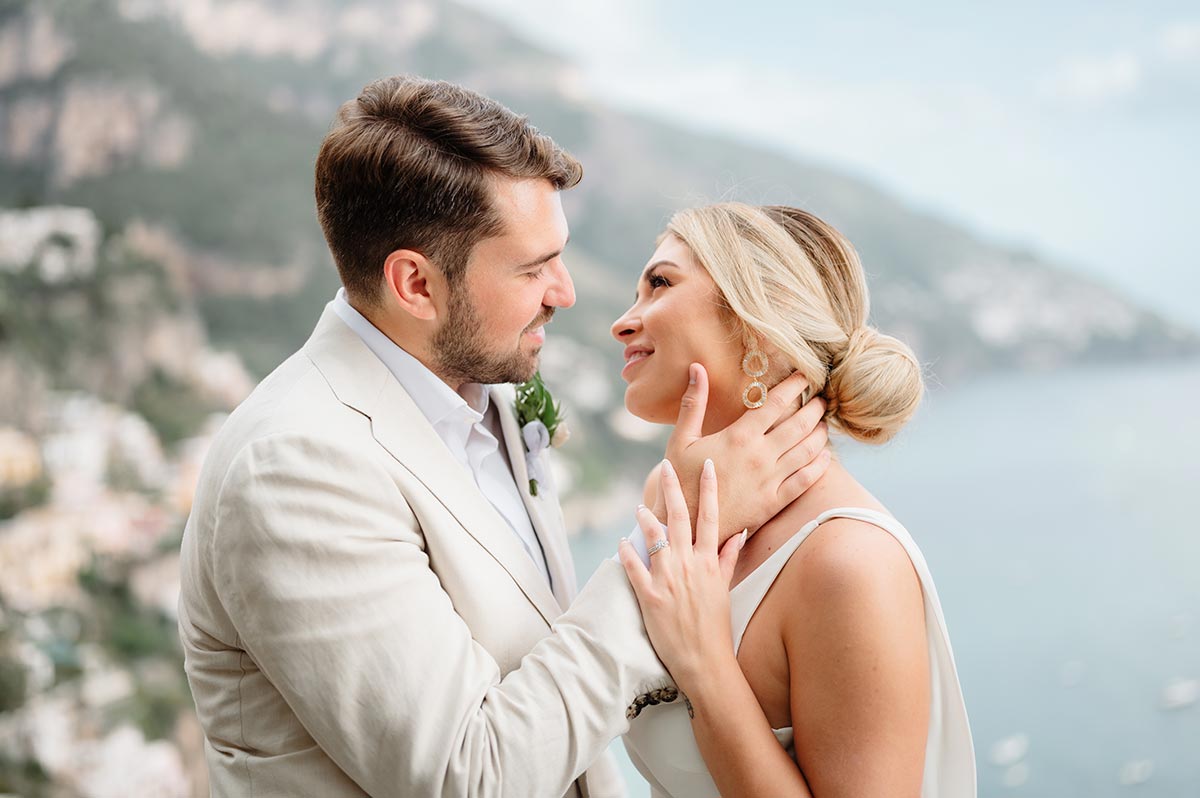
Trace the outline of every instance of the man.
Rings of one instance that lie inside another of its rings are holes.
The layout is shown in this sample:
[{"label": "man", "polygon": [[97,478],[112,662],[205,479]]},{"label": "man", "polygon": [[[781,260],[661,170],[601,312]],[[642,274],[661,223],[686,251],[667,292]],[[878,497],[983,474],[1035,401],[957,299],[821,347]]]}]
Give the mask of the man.
[{"label": "man", "polygon": [[[550,489],[531,494],[510,385],[532,377],[550,316],[574,303],[573,285],[561,258],[568,233],[558,194],[581,179],[578,162],[497,103],[450,84],[399,77],[376,81],[341,109],[315,165],[318,214],[345,288],[327,307],[309,341],[260,384],[220,431],[205,464],[183,541],[180,625],[189,679],[204,730],[214,796],[606,796],[624,793],[604,748],[627,727],[626,706],[670,682],[644,634],[636,601],[619,564],[605,561],[577,598],[559,509]],[[694,486],[704,458],[712,456],[722,474],[748,473],[753,463],[773,463],[819,422],[819,408],[768,434],[766,422],[702,439],[699,434],[706,382],[700,371],[669,452],[685,482]],[[723,534],[756,526],[797,495],[816,476],[775,466],[722,495]],[[803,386],[787,382],[775,390],[777,418]],[[815,454],[825,442],[819,430],[808,437]]]}]

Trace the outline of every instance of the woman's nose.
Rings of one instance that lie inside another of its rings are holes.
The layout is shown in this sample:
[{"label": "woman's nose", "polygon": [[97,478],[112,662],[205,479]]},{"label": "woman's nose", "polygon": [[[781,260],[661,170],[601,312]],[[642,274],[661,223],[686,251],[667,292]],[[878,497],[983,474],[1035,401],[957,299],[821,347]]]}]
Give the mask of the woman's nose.
[{"label": "woman's nose", "polygon": [[611,334],[618,342],[622,342],[624,338],[635,333],[641,324],[628,311],[615,321],[611,328]]}]

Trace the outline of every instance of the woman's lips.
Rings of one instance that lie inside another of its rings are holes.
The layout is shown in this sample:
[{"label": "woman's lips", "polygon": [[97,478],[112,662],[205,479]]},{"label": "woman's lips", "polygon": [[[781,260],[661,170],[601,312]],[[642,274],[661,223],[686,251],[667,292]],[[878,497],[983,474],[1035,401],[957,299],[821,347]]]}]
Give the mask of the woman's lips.
[{"label": "woman's lips", "polygon": [[650,357],[654,353],[650,352],[642,352],[638,353],[635,353],[626,363],[621,373],[621,377],[626,377],[630,370]]}]

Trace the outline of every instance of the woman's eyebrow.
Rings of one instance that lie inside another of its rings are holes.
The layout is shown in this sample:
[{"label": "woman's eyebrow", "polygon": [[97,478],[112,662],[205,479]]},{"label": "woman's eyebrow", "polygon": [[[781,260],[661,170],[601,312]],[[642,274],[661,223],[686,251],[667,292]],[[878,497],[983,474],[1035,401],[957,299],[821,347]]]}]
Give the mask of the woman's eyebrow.
[{"label": "woman's eyebrow", "polygon": [[[666,266],[678,269],[681,268],[675,263],[668,260],[659,260],[647,266],[639,279],[639,285],[644,282],[648,282],[650,276],[657,268]],[[637,301],[638,295],[635,290],[635,302]]]},{"label": "woman's eyebrow", "polygon": [[667,260],[659,260],[647,266],[640,279],[644,281],[648,280],[650,274],[656,269],[663,266],[667,266],[679,269],[680,267],[674,262]]}]

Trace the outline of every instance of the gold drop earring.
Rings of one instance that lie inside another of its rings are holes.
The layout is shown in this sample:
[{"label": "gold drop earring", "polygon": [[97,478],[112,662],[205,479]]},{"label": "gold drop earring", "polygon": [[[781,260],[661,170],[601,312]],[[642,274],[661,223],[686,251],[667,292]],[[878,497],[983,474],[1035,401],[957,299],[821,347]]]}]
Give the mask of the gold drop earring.
[{"label": "gold drop earring", "polygon": [[[769,361],[766,355],[757,349],[751,349],[744,357],[742,363],[742,369],[747,376],[753,379],[743,392],[743,403],[749,410],[761,407],[765,404],[768,393],[768,387],[757,379],[767,373],[769,366]],[[757,399],[752,400],[750,397],[757,388]]]}]

